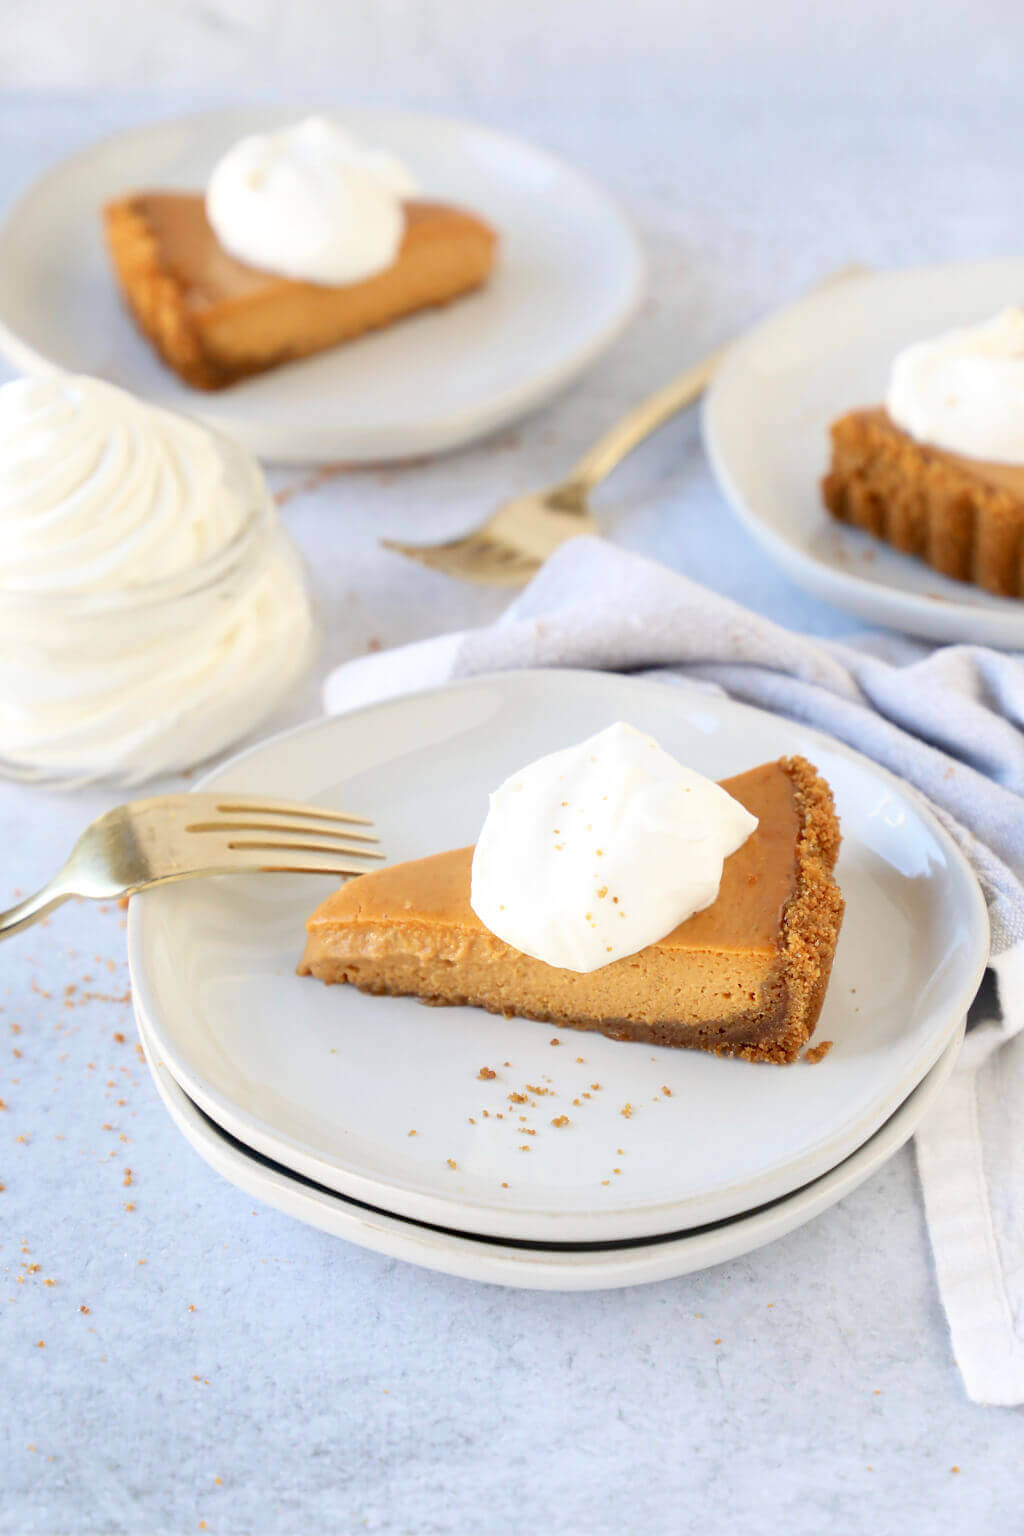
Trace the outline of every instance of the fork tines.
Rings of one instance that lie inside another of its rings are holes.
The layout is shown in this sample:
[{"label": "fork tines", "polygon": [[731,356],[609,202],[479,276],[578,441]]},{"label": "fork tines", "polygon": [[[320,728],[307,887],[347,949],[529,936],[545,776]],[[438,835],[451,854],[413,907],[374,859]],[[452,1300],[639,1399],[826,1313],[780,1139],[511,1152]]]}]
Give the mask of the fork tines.
[{"label": "fork tines", "polygon": [[[196,817],[185,822],[184,832],[209,836],[210,844],[261,868],[356,875],[366,869],[359,861],[380,861],[386,856],[372,845],[379,841],[371,832],[354,830],[374,826],[369,818],[323,807],[256,796],[232,795],[197,795],[188,797]],[[257,861],[252,855],[267,855]]]}]

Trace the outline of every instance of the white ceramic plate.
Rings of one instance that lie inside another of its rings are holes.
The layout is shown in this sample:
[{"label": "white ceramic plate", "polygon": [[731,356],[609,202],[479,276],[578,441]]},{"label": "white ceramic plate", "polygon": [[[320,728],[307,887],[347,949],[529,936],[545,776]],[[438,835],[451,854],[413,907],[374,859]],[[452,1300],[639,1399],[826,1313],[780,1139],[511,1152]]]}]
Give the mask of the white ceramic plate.
[{"label": "white ceramic plate", "polygon": [[637,305],[643,286],[643,262],[633,235],[608,197],[587,176],[528,143],[480,126],[426,114],[356,108],[336,114],[360,136],[405,158],[428,196],[466,205],[492,222],[501,235],[500,258],[492,281],[478,295],[216,393],[190,390],[163,367],[121,308],[103,250],[98,212],[105,200],[141,187],[201,189],[215,160],[240,136],[292,122],[312,109],[306,106],[216,110],[131,130],[67,159],[34,184],[9,212],[0,231],[0,351],[28,371],[51,367],[98,375],[147,398],[200,417],[267,460],[303,461],[395,459],[448,449],[486,433],[536,407],[566,385],[614,339]]},{"label": "white ceramic plate", "polygon": [[[716,778],[793,751],[811,756],[833,784],[846,835],[838,871],[848,910],[818,1038],[836,1041],[824,1062],[782,1069],[621,1042],[468,1009],[425,1009],[414,1000],[373,997],[295,977],[305,917],[332,886],[318,878],[249,876],[167,886],[132,901],[128,936],[135,1002],[161,1057],[191,1098],[243,1143],[329,1188],[408,1217],[492,1235],[547,1242],[630,1239],[719,1220],[789,1193],[834,1166],[874,1133],[937,1060],[974,996],[988,953],[987,919],[977,882],[945,832],[899,783],[847,749],[803,727],[696,690],[600,673],[547,671],[504,674],[394,700],[277,737],[217,770],[204,784],[315,799],[375,817],[388,855],[398,860],[473,841],[485,813],[487,792],[518,765],[622,718],[657,735],[668,750]],[[550,1090],[531,1107],[508,1102],[528,1084]],[[563,1113],[573,1122],[560,1130],[549,1122]],[[483,1065],[498,1073],[492,1081],[477,1080]]]},{"label": "white ceramic plate", "polygon": [[199,1155],[221,1175],[250,1195],[301,1221],[369,1249],[437,1271],[479,1281],[531,1289],[587,1290],[615,1288],[673,1278],[736,1258],[789,1233],[856,1188],[904,1144],[935,1099],[954,1066],[963,1037],[963,1023],[932,1069],[878,1132],[829,1173],[767,1207],[703,1229],[634,1245],[575,1250],[512,1245],[414,1223],[347,1200],[257,1156],[222,1131],[189,1100],[160,1059],[143,1026],[140,1032],[156,1087],[174,1122]]},{"label": "white ceramic plate", "polygon": [[723,492],[749,530],[798,583],[815,594],[867,620],[933,639],[1024,648],[1024,601],[993,596],[976,587],[941,576],[923,562],[900,553],[868,535],[835,523],[823,509],[819,482],[827,467],[829,423],[850,409],[883,401],[891,359],[903,346],[950,328],[987,318],[1003,306],[1020,303],[1024,287],[1024,258],[867,275],[825,287],[762,323],[728,353],[705,402],[703,418],[705,446]]}]

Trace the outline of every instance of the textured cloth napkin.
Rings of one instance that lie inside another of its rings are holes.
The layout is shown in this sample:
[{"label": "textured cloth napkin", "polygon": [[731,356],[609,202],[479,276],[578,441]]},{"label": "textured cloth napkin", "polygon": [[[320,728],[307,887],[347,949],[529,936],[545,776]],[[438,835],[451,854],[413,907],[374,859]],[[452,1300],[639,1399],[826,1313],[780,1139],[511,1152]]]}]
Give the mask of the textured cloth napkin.
[{"label": "textured cloth napkin", "polygon": [[940,1288],[957,1361],[972,1400],[1011,1406],[1024,1402],[1024,656],[961,645],[936,649],[895,635],[871,633],[851,643],[826,642],[790,632],[675,573],[593,538],[564,544],[497,624],[361,658],[335,670],[324,685],[324,704],[330,714],[443,682],[502,669],[551,666],[650,672],[686,678],[826,731],[897,774],[921,793],[973,865],[988,903],[999,1009],[971,1028],[954,1075],[916,1135],[917,1157]]}]

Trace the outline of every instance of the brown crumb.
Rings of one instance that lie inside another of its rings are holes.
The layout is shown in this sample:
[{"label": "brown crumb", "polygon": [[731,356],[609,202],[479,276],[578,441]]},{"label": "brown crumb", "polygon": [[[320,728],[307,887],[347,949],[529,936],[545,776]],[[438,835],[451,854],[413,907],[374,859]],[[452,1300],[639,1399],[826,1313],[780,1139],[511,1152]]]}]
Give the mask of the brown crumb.
[{"label": "brown crumb", "polygon": [[502,1181],[501,1186],[503,1188],[508,1189],[509,1185],[506,1181]]},{"label": "brown crumb", "polygon": [[118,909],[125,912],[128,908],[129,902],[129,896],[123,896],[118,899],[117,904]]},{"label": "brown crumb", "polygon": [[672,1096],[672,1090],[667,1086],[663,1085],[661,1091],[663,1095],[668,1096]]},{"label": "brown crumb", "polygon": [[633,1106],[628,1101],[620,1110],[620,1115],[627,1119],[632,1117],[633,1111]]},{"label": "brown crumb", "polygon": [[194,1313],[196,1310],[194,1304],[189,1304],[188,1311]]},{"label": "brown crumb", "polygon": [[958,1474],[960,1471],[960,1467],[957,1465],[952,1465],[950,1471],[954,1474]]},{"label": "brown crumb", "polygon": [[457,1164],[455,1160],[451,1158],[447,1158],[447,1166],[453,1170],[457,1169]]},{"label": "brown crumb", "polygon": [[86,1305],[83,1304],[79,1306],[79,1311],[81,1314],[88,1315],[91,1309]]},{"label": "brown crumb", "polygon": [[529,1144],[524,1144],[519,1147],[519,1150],[524,1151],[529,1151],[530,1149]]},{"label": "brown crumb", "polygon": [[544,1087],[532,1085],[528,1083],[525,1086],[527,1091],[538,1096],[543,1096],[548,1094],[550,1090]]},{"label": "brown crumb", "polygon": [[113,1036],[113,1040],[117,1043],[121,1044],[125,1043],[126,1039],[125,1035],[121,1032],[114,1032]]},{"label": "brown crumb", "polygon": [[714,1343],[716,1344],[714,1345],[721,1345],[722,1341],[720,1337],[715,1339]]},{"label": "brown crumb", "polygon": [[493,1080],[497,1075],[494,1070],[484,1065],[479,1071],[477,1075],[479,1080]]},{"label": "brown crumb", "polygon": [[408,1137],[412,1137],[417,1135],[416,1129],[411,1129],[407,1133]]},{"label": "brown crumb", "polygon": [[558,1046],[562,1043],[556,1036],[549,1041],[550,1046]]},{"label": "brown crumb", "polygon": [[37,1348],[45,1348],[45,1341],[41,1338],[37,1343]]},{"label": "brown crumb", "polygon": [[808,1064],[816,1064],[822,1060],[830,1051],[834,1043],[831,1039],[819,1043],[806,1051],[804,1059]]},{"label": "brown crumb", "polygon": [[571,1124],[568,1116],[563,1114],[556,1117],[551,1120],[552,1127],[561,1128]]},{"label": "brown crumb", "polygon": [[524,1104],[528,1103],[528,1095],[524,1093],[513,1092],[508,1095],[508,1099],[511,1103],[518,1104]]},{"label": "brown crumb", "polygon": [[599,1091],[602,1085],[598,1082],[593,1082],[590,1084],[590,1088],[595,1091]]},{"label": "brown crumb", "polygon": [[124,1204],[124,1210],[129,1213],[135,1209],[134,1202],[128,1202]]},{"label": "brown crumb", "polygon": [[476,1124],[474,1117],[468,1117],[468,1122],[472,1125]]}]

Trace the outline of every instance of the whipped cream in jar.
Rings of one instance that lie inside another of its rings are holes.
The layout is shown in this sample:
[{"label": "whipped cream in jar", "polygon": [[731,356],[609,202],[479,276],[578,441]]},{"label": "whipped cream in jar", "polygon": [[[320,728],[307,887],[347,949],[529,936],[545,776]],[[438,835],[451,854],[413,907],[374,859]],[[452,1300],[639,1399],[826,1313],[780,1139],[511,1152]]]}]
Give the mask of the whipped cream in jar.
[{"label": "whipped cream in jar", "polygon": [[191,766],[237,742],[278,704],[311,660],[315,627],[299,555],[281,528],[259,466],[247,453],[184,417],[156,409],[99,380],[53,374],[0,386],[0,774],[24,780],[63,785],[110,779],[128,785]]}]

